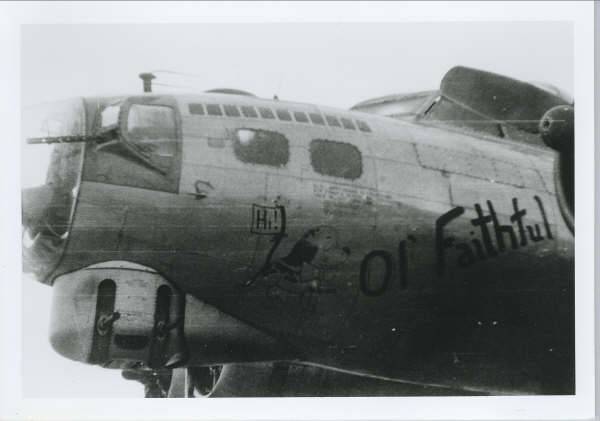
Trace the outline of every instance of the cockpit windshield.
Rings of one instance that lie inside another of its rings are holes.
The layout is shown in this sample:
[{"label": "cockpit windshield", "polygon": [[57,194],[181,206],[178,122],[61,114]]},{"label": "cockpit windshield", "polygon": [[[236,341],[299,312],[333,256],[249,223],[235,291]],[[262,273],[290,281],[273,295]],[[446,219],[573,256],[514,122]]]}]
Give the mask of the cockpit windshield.
[{"label": "cockpit windshield", "polygon": [[175,110],[168,106],[160,105],[138,104],[132,104],[128,112],[126,140],[131,143],[145,156],[158,165],[164,168],[170,166],[173,157],[177,154],[177,143],[176,145],[177,134]]}]

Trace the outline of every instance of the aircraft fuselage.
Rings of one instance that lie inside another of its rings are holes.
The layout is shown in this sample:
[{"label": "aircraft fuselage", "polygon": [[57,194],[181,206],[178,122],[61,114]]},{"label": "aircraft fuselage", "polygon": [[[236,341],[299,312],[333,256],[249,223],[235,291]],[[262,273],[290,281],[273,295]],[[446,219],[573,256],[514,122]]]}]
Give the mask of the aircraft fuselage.
[{"label": "aircraft fuselage", "polygon": [[[76,151],[67,160],[79,179],[67,237],[58,256],[37,270],[38,278],[50,284],[57,276],[105,261],[129,261],[153,268],[181,290],[274,337],[293,350],[293,360],[374,376],[500,392],[574,393],[573,307],[574,271],[573,236],[565,226],[556,202],[552,172],[553,152],[507,140],[400,121],[362,113],[234,95],[209,94],[193,96],[149,96],[121,98],[121,104],[164,107],[174,111],[172,146],[160,144],[137,160],[110,146],[56,145]],[[87,132],[96,130],[106,99],[85,99]]]}]

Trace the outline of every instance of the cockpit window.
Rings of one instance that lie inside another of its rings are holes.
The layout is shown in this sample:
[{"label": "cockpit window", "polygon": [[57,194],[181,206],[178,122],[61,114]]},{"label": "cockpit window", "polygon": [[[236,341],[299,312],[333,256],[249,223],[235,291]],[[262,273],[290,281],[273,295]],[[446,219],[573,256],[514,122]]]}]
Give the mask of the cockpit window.
[{"label": "cockpit window", "polygon": [[197,115],[203,115],[205,114],[204,110],[204,106],[201,104],[193,103],[188,106],[190,114]]},{"label": "cockpit window", "polygon": [[294,116],[297,122],[308,123],[308,119],[307,115],[303,112],[294,112]]},{"label": "cockpit window", "polygon": [[291,121],[291,117],[290,113],[286,110],[281,109],[277,109],[276,112],[279,119],[283,121]]},{"label": "cockpit window", "polygon": [[259,112],[262,118],[269,119],[273,119],[275,118],[273,113],[271,109],[264,107],[259,107]]},{"label": "cockpit window", "polygon": [[206,107],[208,115],[218,116],[222,116],[222,112],[220,106],[217,104],[207,104]]},{"label": "cockpit window", "polygon": [[371,132],[371,130],[367,123],[363,122],[364,121],[357,120],[357,124],[360,131],[367,132]]},{"label": "cockpit window", "polygon": [[154,162],[163,167],[168,166],[172,157],[176,155],[177,149],[176,141],[177,135],[175,113],[173,108],[166,106],[138,104],[134,104],[129,108],[127,123],[127,140],[135,145],[140,152]]},{"label": "cockpit window", "polygon": [[121,103],[112,104],[106,107],[101,113],[101,119],[100,124],[101,128],[105,128],[117,125],[120,111],[120,107]]},{"label": "cockpit window", "polygon": [[235,105],[224,105],[225,114],[230,117],[240,117],[240,113],[238,109]]},{"label": "cockpit window", "polygon": [[329,115],[325,115],[326,120],[328,125],[334,127],[341,127],[341,126],[338,119],[334,116]]},{"label": "cockpit window", "polygon": [[241,108],[242,112],[245,117],[256,118],[259,116],[253,106],[241,106]]},{"label": "cockpit window", "polygon": [[320,114],[316,113],[310,113],[310,118],[313,124],[321,125],[325,125],[325,122],[323,118]]},{"label": "cockpit window", "polygon": [[240,129],[236,131],[233,145],[235,156],[241,161],[247,163],[272,166],[275,167],[283,167],[289,162],[289,141],[285,136],[279,133],[271,131],[251,129]]},{"label": "cockpit window", "polygon": [[351,119],[345,118],[341,118],[341,120],[342,124],[345,129],[354,130],[355,130],[355,128],[354,124]]}]

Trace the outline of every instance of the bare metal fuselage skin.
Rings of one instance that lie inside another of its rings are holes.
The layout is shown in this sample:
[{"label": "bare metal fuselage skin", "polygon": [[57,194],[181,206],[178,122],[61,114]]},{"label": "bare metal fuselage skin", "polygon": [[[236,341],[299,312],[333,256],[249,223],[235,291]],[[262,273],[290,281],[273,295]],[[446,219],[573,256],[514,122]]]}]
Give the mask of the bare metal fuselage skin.
[{"label": "bare metal fuselage skin", "polygon": [[[60,275],[105,261],[129,261],[153,268],[181,290],[274,337],[293,351],[294,360],[351,372],[494,393],[574,393],[574,239],[563,222],[556,200],[552,172],[554,156],[551,151],[506,140],[478,136],[360,113],[232,95],[207,94],[195,96],[147,96],[131,100],[172,106],[177,115],[177,149],[163,174],[96,145],[60,145],[56,148],[80,148],[71,164],[79,179],[70,220],[69,234],[57,254],[37,269],[39,279],[49,284]],[[370,131],[274,119],[191,114],[190,103],[263,107],[332,115],[367,122]],[[232,137],[238,128],[277,132],[289,140],[289,161],[280,167],[242,162],[233,152]],[[311,164],[311,142],[316,139],[349,143],[361,152],[362,173],[356,179],[320,175]],[[87,132],[92,132],[104,99],[85,100]]]}]

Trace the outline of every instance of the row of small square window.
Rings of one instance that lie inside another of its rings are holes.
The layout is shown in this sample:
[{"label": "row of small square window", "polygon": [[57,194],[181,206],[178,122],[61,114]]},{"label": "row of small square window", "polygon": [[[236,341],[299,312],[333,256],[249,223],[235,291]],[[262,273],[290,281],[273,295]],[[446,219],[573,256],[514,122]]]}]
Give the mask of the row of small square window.
[{"label": "row of small square window", "polygon": [[353,120],[347,118],[328,115],[323,116],[318,113],[306,113],[299,111],[290,112],[283,109],[276,109],[274,114],[272,109],[265,107],[242,106],[238,107],[234,105],[223,105],[221,110],[221,105],[217,104],[189,104],[189,113],[196,115],[206,115],[218,116],[239,117],[258,118],[271,119],[275,119],[275,114],[280,121],[292,121],[292,113],[296,122],[307,123],[311,122],[316,125],[328,125],[332,127],[340,127],[351,130],[356,130],[357,126],[360,131],[367,132],[371,132],[370,127],[364,121],[356,120],[356,126]]}]

